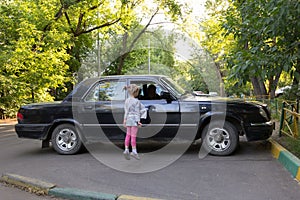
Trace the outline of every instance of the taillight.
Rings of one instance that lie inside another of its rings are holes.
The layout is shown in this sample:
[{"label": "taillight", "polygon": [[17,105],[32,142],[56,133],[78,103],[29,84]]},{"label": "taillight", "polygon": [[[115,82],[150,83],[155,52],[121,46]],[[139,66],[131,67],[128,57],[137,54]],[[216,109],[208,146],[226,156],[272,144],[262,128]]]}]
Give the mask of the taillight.
[{"label": "taillight", "polygon": [[19,111],[17,114],[17,119],[19,120],[23,120],[24,118],[23,113],[22,115]]}]

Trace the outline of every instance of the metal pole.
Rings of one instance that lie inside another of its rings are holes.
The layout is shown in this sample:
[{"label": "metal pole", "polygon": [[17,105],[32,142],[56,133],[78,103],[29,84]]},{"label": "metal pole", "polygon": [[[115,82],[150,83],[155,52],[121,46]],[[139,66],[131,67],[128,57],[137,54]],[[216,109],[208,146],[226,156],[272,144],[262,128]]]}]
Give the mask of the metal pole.
[{"label": "metal pole", "polygon": [[284,108],[286,107],[286,102],[283,102],[282,105],[282,111],[280,121],[279,133],[279,137],[283,136],[282,135],[282,129],[284,125],[285,116],[285,112]]},{"label": "metal pole", "polygon": [[[101,50],[100,43],[100,38],[99,34],[100,34],[98,30],[97,35],[97,73],[99,78],[101,76],[101,72],[100,59],[101,53],[100,48]],[[98,20],[99,18],[99,12],[97,13],[98,15]]]},{"label": "metal pole", "polygon": [[[296,126],[295,124],[297,131],[297,140],[299,135],[298,129],[299,125],[299,117],[297,116],[295,116]],[[296,104],[296,111],[299,115],[299,100],[297,97]]]}]

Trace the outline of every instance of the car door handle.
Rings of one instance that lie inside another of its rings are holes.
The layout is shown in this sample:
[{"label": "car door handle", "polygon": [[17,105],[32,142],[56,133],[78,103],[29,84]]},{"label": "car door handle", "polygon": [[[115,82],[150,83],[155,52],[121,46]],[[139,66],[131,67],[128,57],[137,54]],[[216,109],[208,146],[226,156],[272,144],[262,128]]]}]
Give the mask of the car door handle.
[{"label": "car door handle", "polygon": [[84,109],[91,109],[89,110],[93,109],[93,106],[92,105],[87,105],[89,106],[84,106]]}]

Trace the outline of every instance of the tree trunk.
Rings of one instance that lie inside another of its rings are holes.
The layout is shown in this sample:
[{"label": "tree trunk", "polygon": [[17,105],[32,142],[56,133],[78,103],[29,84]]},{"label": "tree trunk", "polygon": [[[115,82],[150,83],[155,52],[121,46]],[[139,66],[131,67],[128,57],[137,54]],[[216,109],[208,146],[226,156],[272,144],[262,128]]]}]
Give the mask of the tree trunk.
[{"label": "tree trunk", "polygon": [[259,76],[258,79],[258,80],[260,88],[261,94],[261,98],[267,98],[267,94],[268,95],[266,87],[264,82],[263,79],[262,80]]},{"label": "tree trunk", "polygon": [[254,77],[250,79],[252,80],[251,81],[254,89],[254,95],[258,98],[265,98],[267,96],[267,92],[266,88],[262,79],[258,77]]},{"label": "tree trunk", "polygon": [[127,53],[124,54],[123,54],[118,58],[118,62],[117,75],[121,75],[122,74],[122,70],[125,62],[126,56],[127,58]]},{"label": "tree trunk", "polygon": [[117,75],[119,75],[123,72],[122,71],[126,57],[127,57],[127,51],[126,53],[127,49],[128,36],[128,32],[127,32],[123,35],[123,39],[122,46],[121,54],[118,59]]},{"label": "tree trunk", "polygon": [[276,75],[276,76],[269,79],[269,94],[271,99],[275,98],[275,91],[281,74],[281,72]]},{"label": "tree trunk", "polygon": [[254,92],[254,96],[259,96],[261,94],[260,87],[258,81],[256,77],[252,77],[254,78],[251,78],[251,81],[253,86]]}]

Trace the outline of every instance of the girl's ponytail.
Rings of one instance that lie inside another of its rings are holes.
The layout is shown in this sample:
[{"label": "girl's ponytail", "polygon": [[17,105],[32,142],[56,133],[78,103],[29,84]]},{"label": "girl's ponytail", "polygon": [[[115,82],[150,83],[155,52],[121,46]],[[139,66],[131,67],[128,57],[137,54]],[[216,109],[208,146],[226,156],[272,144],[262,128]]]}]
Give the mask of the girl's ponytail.
[{"label": "girl's ponytail", "polygon": [[139,92],[139,87],[135,84],[131,84],[127,86],[124,86],[124,90],[127,90],[129,94],[135,96],[135,97],[138,96]]}]

